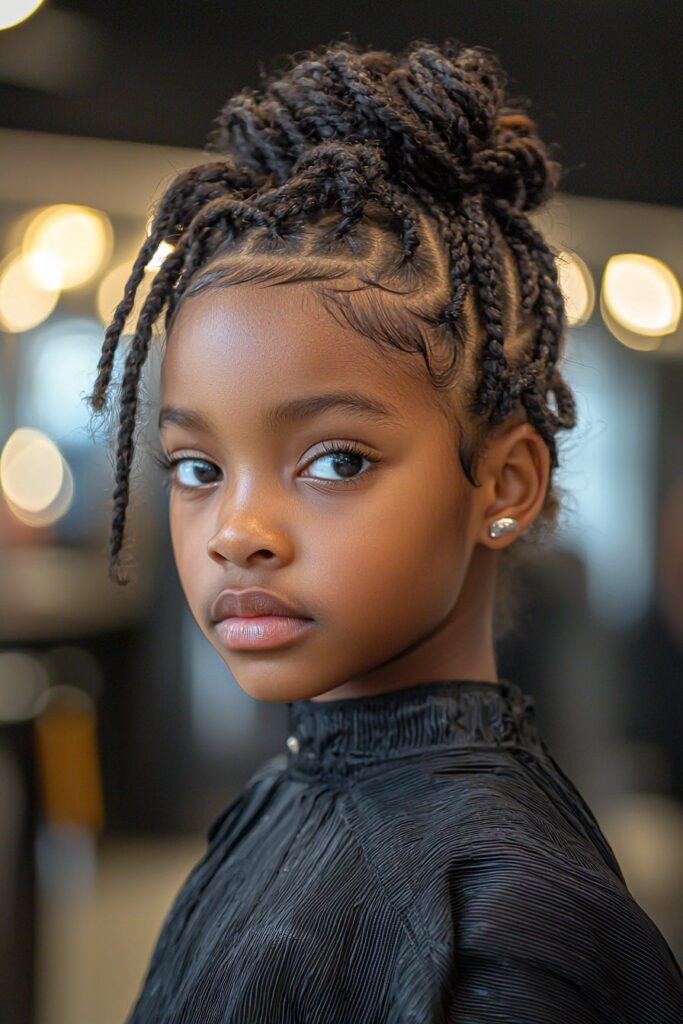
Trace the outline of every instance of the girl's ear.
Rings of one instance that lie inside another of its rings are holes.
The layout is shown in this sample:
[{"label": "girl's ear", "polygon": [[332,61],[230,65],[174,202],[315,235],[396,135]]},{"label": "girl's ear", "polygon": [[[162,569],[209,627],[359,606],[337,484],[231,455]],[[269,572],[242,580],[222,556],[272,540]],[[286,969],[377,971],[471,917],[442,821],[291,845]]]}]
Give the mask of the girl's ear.
[{"label": "girl's ear", "polygon": [[[519,537],[534,521],[543,507],[550,474],[550,453],[544,441],[532,425],[525,421],[494,432],[491,436],[485,453],[480,461],[477,475],[482,487],[474,492],[481,522],[478,540],[487,547],[500,550]],[[517,529],[496,538],[491,537],[489,531],[490,524],[500,517],[513,517],[517,523]]]}]

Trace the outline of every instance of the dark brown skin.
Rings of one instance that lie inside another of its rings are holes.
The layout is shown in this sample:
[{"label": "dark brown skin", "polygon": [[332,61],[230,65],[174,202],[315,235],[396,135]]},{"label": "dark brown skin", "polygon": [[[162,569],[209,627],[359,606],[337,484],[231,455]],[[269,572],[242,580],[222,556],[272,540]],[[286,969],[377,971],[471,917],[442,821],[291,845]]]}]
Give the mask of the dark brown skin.
[{"label": "dark brown skin", "polygon": [[[550,466],[549,452],[539,434],[525,421],[500,426],[475,474],[483,486],[474,489],[462,473],[454,440],[458,428],[444,414],[444,396],[436,394],[420,354],[385,350],[329,315],[307,281],[282,285],[244,285],[209,290],[189,298],[178,310],[162,363],[161,404],[193,409],[211,423],[211,434],[167,424],[159,434],[166,454],[209,461],[210,467],[190,461],[181,466],[181,481],[194,489],[190,492],[171,488],[170,527],[177,569],[193,618],[246,693],[265,701],[328,700],[380,693],[438,679],[497,680],[492,631],[497,553],[533,522],[542,507]],[[301,608],[315,625],[285,646],[267,650],[234,650],[222,645],[211,619],[211,604],[224,588],[264,587]],[[345,390],[360,391],[397,410],[395,423],[379,423],[364,413],[330,409],[272,433],[263,427],[265,411],[293,397]],[[380,462],[355,459],[351,470],[354,482],[347,484],[322,442],[353,441]],[[492,520],[503,515],[516,517],[520,531],[493,540],[487,533]]]}]

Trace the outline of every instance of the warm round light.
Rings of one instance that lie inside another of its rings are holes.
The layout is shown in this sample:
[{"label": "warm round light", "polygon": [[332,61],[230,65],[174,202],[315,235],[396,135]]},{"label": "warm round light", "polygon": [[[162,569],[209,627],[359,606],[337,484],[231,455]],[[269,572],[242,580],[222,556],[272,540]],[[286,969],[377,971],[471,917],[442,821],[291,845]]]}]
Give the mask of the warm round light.
[{"label": "warm round light", "polygon": [[11,28],[21,23],[31,16],[42,4],[45,0],[4,0],[0,8],[0,30]]},{"label": "warm round light", "polygon": [[[113,316],[117,306],[124,294],[126,284],[132,270],[132,263],[126,262],[116,266],[108,272],[102,280],[98,288],[96,304],[99,317],[105,326],[109,324]],[[131,333],[151,288],[152,281],[149,276],[145,275],[138,286],[133,307],[127,319],[124,333]]]},{"label": "warm round light", "polygon": [[672,270],[662,261],[643,254],[632,253],[614,255],[608,261],[603,275],[602,288],[602,297],[608,313],[616,322],[631,332],[650,337],[661,337],[677,330],[681,315],[682,299],[680,286]]},{"label": "warm round light", "polygon": [[62,455],[62,464],[63,474],[61,487],[52,501],[37,511],[28,510],[14,504],[11,500],[7,499],[7,506],[17,520],[26,526],[36,529],[49,527],[65,516],[72,505],[74,496],[74,481],[72,472],[66,459]]},{"label": "warm round light", "polygon": [[568,326],[581,326],[590,319],[595,305],[595,289],[591,272],[584,261],[575,252],[561,251],[556,262],[558,273],[558,282],[564,297]]},{"label": "warm round light", "polygon": [[0,325],[6,330],[13,333],[25,331],[39,324],[50,316],[59,299],[59,288],[47,287],[38,284],[29,271],[24,255],[21,251],[15,251],[7,256],[0,264]]},{"label": "warm round light", "polygon": [[639,331],[633,331],[623,326],[611,313],[605,301],[604,290],[601,290],[599,304],[600,312],[604,323],[615,339],[626,347],[638,352],[644,353],[653,352],[661,348],[663,339],[660,335],[650,336],[646,335]]},{"label": "warm round light", "polygon": [[27,266],[36,283],[43,284],[54,279],[60,272],[57,268],[61,268],[61,288],[68,289],[80,287],[94,278],[109,260],[113,243],[113,230],[109,219],[105,213],[97,209],[69,204],[58,204],[46,208],[36,215],[29,225],[24,236],[22,248],[27,257]]},{"label": "warm round light", "polygon": [[58,448],[51,439],[40,431],[28,428],[18,428],[10,435],[0,455],[0,485],[9,504],[28,513],[40,513],[53,503],[62,489],[64,477],[64,462]]}]

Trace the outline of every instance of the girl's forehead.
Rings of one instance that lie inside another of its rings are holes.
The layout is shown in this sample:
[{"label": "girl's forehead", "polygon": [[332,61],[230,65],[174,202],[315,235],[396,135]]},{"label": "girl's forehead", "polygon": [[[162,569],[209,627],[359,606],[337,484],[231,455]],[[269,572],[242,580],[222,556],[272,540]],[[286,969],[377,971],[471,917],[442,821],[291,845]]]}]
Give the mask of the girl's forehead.
[{"label": "girl's forehead", "polygon": [[359,388],[392,394],[400,404],[415,402],[420,377],[425,388],[429,386],[422,358],[416,353],[389,349],[354,330],[339,317],[332,316],[306,281],[283,285],[215,287],[187,298],[179,309],[165,346],[161,370],[162,390],[203,393],[247,388],[267,398],[276,392],[315,388],[332,389]]}]

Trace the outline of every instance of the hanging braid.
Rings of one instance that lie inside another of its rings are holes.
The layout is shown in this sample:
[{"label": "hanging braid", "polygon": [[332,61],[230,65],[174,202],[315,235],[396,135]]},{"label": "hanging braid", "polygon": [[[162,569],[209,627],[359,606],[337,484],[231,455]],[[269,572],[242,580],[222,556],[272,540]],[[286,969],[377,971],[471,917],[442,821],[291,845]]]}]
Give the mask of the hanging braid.
[{"label": "hanging braid", "polygon": [[[342,314],[348,324],[377,343],[422,354],[437,390],[451,389],[455,379],[467,424],[460,425],[459,456],[466,477],[476,486],[474,466],[490,429],[516,411],[524,412],[549,448],[552,470],[558,465],[556,432],[575,426],[575,401],[558,368],[566,322],[554,254],[526,215],[551,197],[560,174],[526,113],[504,105],[506,77],[493,51],[449,39],[441,45],[417,39],[398,54],[362,49],[346,40],[290,56],[285,70],[266,76],[261,90],[245,88],[226,100],[206,147],[221,158],[179,174],[164,193],[105,336],[90,404],[99,413],[105,404],[116,351],[147,265],[163,240],[174,247],[164,260],[141,309],[126,358],[121,386],[110,553],[110,577],[121,585],[128,582],[120,564],[128,499],[139,383],[155,323],[164,309],[167,338],[183,301],[209,287],[250,281],[345,280],[354,286],[316,288],[327,307]],[[550,482],[540,521],[553,522],[559,503]],[[433,356],[440,351],[447,363],[438,369]]]}]

